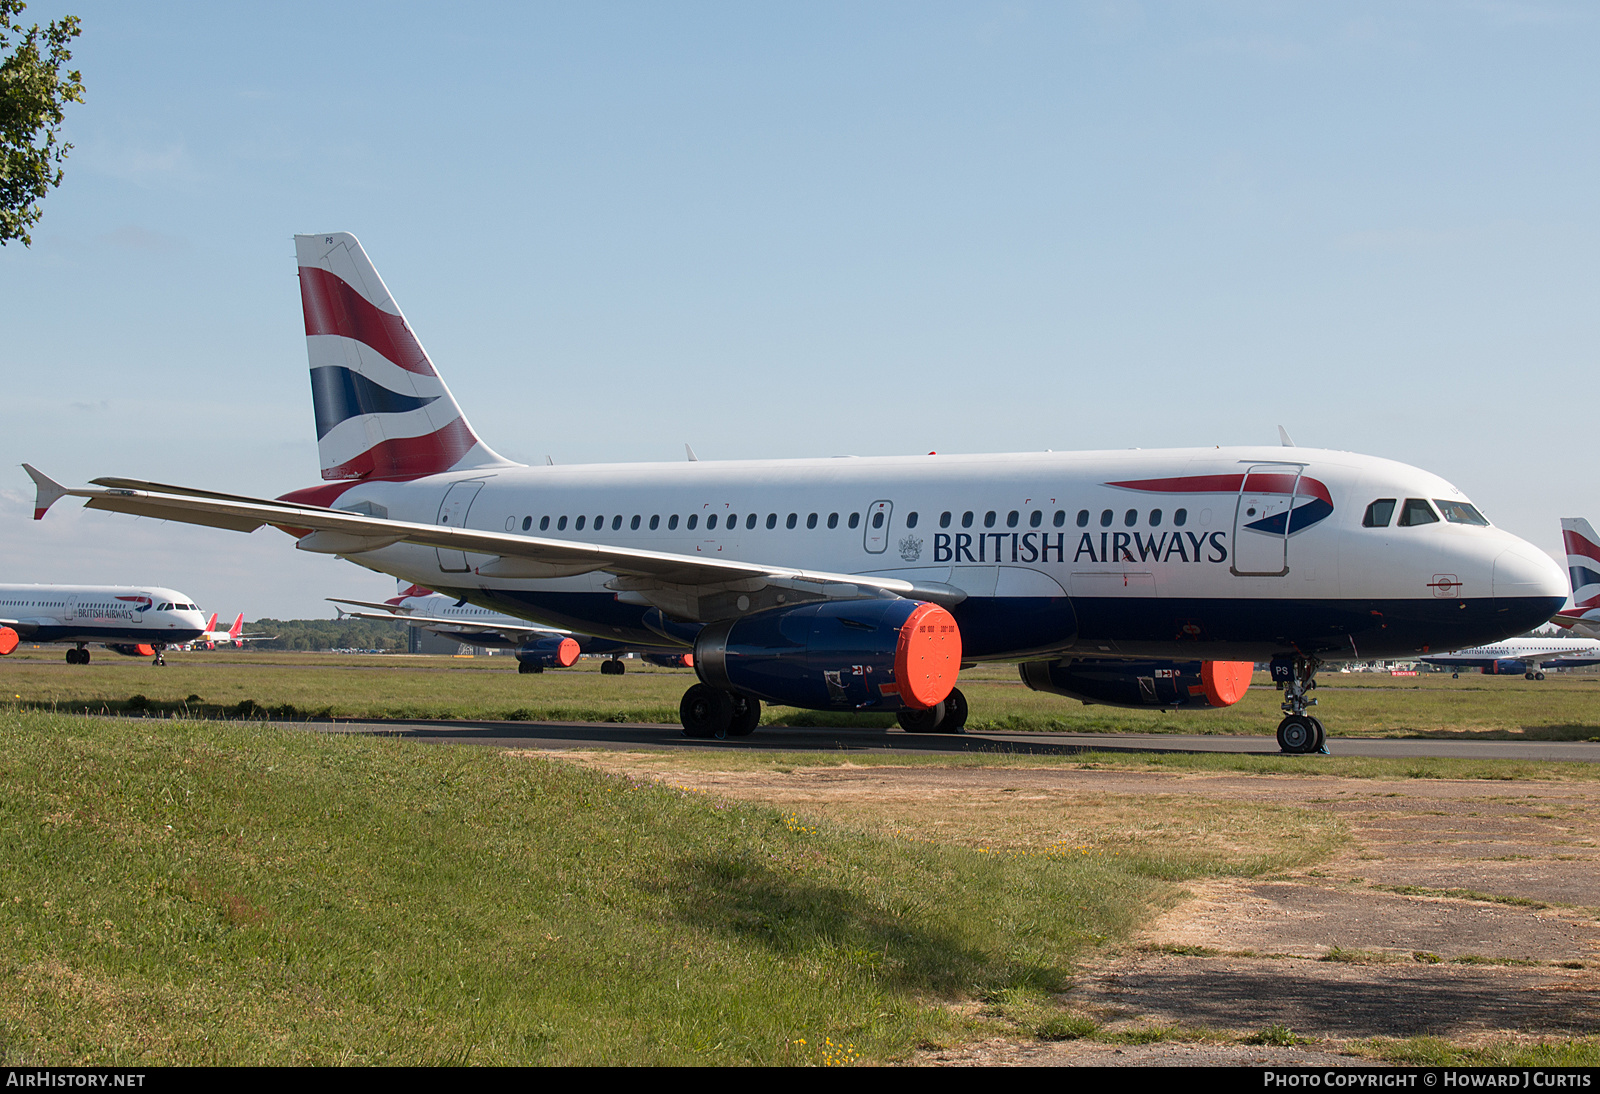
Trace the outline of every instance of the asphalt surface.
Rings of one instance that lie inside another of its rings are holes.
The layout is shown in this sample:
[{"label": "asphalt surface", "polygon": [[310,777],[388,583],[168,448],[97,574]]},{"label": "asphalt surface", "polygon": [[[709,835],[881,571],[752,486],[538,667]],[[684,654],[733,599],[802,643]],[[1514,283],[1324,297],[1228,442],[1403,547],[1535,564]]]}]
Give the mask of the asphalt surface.
[{"label": "asphalt surface", "polygon": [[[718,741],[686,738],[677,724],[401,720],[380,722],[285,722],[280,725],[318,732],[381,735],[436,742],[536,749],[757,749],[783,751],[904,752],[929,754],[982,752],[1027,755],[1069,755],[1087,752],[1281,754],[1273,737],[1215,735],[1020,733],[919,734],[879,729],[762,727],[749,737]],[[1333,755],[1396,758],[1512,759],[1551,762],[1600,762],[1600,742],[1492,741],[1342,738],[1330,736],[1327,748]]]}]

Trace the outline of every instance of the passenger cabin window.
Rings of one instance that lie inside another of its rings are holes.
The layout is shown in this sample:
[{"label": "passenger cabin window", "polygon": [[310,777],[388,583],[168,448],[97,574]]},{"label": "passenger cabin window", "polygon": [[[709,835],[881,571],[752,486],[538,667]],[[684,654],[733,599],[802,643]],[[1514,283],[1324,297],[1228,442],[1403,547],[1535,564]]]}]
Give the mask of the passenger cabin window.
[{"label": "passenger cabin window", "polygon": [[984,527],[991,528],[995,525],[996,519],[996,511],[989,511],[985,513],[984,522]]},{"label": "passenger cabin window", "polygon": [[1006,521],[1006,525],[1013,528],[1017,526],[1019,521],[1019,511],[1010,511],[1007,516]]},{"label": "passenger cabin window", "polygon": [[660,521],[659,515],[651,515],[648,526],[649,530],[654,531],[658,530]]},{"label": "passenger cabin window", "polygon": [[967,511],[963,513],[961,520],[961,526],[964,528],[970,528],[973,523],[974,515],[972,511]]},{"label": "passenger cabin window", "polygon": [[543,515],[540,520],[539,529],[541,531],[548,531],[550,524],[550,517],[547,515]]},{"label": "passenger cabin window", "polygon": [[585,526],[586,520],[585,516],[580,515],[575,522],[575,530],[583,530]]},{"label": "passenger cabin window", "polygon": [[746,516],[745,525],[746,529],[752,530],[756,527],[757,519],[757,514],[753,512]]},{"label": "passenger cabin window", "polygon": [[1036,511],[1031,512],[1029,523],[1031,527],[1037,528],[1041,526],[1043,516],[1042,511]]},{"label": "passenger cabin window", "polygon": [[860,524],[860,513],[850,513],[847,524],[850,529],[855,529]]},{"label": "passenger cabin window", "polygon": [[872,519],[872,528],[877,529],[882,528],[884,521],[884,515],[882,511],[874,512]]},{"label": "passenger cabin window", "polygon": [[623,518],[620,514],[613,517],[611,528],[614,531],[620,530]]},{"label": "passenger cabin window", "polygon": [[908,529],[912,529],[916,527],[919,519],[918,513],[915,511],[907,512],[905,527]]},{"label": "passenger cabin window", "polygon": [[773,513],[769,513],[766,522],[767,529],[774,529],[776,526],[777,518],[777,514]]},{"label": "passenger cabin window", "polygon": [[635,531],[639,530],[641,523],[641,515],[634,515],[630,522],[630,530]]},{"label": "passenger cabin window", "polygon": [[817,527],[818,519],[818,514],[812,513],[807,516],[806,527],[809,529],[814,529]]},{"label": "passenger cabin window", "polygon": [[1173,522],[1175,527],[1182,527],[1186,524],[1187,518],[1187,510],[1184,508],[1180,508],[1174,511]]},{"label": "passenger cabin window", "polygon": [[1113,523],[1114,515],[1112,510],[1107,509],[1102,511],[1099,522],[1102,527],[1108,527]]},{"label": "passenger cabin window", "polygon": [[564,514],[558,518],[557,529],[560,530],[565,530],[567,526],[567,521],[568,519]]},{"label": "passenger cabin window", "polygon": [[1156,527],[1160,525],[1163,517],[1163,512],[1159,509],[1150,510],[1149,519],[1149,526]]},{"label": "passenger cabin window", "polygon": [[671,514],[668,519],[668,530],[676,530],[679,522],[679,518],[677,514]]},{"label": "passenger cabin window", "polygon": [[1392,519],[1397,499],[1378,499],[1368,505],[1363,520],[1363,527],[1376,528],[1387,527]]},{"label": "passenger cabin window", "polygon": [[1469,503],[1439,499],[1434,499],[1434,503],[1447,522],[1478,526],[1488,526],[1489,523],[1475,507]]},{"label": "passenger cabin window", "polygon": [[1128,527],[1132,527],[1136,524],[1138,515],[1137,510],[1129,509],[1124,513],[1124,524]]},{"label": "passenger cabin window", "polygon": [[1090,514],[1088,510],[1080,510],[1076,518],[1076,524],[1079,528],[1088,526]]},{"label": "passenger cabin window", "polygon": [[948,528],[951,523],[952,514],[948,511],[946,511],[941,513],[939,520],[939,527],[944,528]]},{"label": "passenger cabin window", "polygon": [[688,530],[692,530],[696,528],[698,521],[698,514],[692,514],[687,517],[686,527]]},{"label": "passenger cabin window", "polygon": [[791,530],[797,527],[798,516],[795,512],[788,515],[785,524],[786,528]]},{"label": "passenger cabin window", "polygon": [[827,528],[832,529],[837,528],[838,524],[838,513],[830,513],[827,522]]},{"label": "passenger cabin window", "polygon": [[708,530],[714,530],[717,526],[718,517],[717,514],[711,514],[707,520],[706,526]]},{"label": "passenger cabin window", "polygon": [[522,522],[522,530],[526,531],[530,530],[532,522],[531,516],[525,516]]},{"label": "passenger cabin window", "polygon": [[1416,526],[1439,522],[1439,518],[1425,499],[1407,498],[1403,505],[1398,525],[1403,527],[1408,526]]}]

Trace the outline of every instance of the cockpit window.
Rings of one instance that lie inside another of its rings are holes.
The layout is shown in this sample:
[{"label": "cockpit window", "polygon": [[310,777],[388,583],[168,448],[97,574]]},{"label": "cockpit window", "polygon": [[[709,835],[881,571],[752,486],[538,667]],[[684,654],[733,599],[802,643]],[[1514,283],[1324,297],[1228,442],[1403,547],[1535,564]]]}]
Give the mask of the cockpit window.
[{"label": "cockpit window", "polygon": [[1371,503],[1367,508],[1363,521],[1363,526],[1373,528],[1387,527],[1391,521],[1396,504],[1396,499],[1380,499]]},{"label": "cockpit window", "polygon": [[1398,524],[1403,527],[1423,525],[1438,522],[1439,519],[1426,499],[1408,498],[1404,503]]},{"label": "cockpit window", "polygon": [[1464,502],[1434,499],[1434,503],[1447,522],[1477,526],[1488,526],[1489,523],[1473,505]]}]

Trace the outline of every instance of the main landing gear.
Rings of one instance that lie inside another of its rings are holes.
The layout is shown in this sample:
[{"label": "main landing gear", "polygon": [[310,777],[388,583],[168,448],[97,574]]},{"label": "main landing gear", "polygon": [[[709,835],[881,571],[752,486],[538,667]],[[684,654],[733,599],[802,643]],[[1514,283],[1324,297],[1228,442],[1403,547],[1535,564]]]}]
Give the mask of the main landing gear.
[{"label": "main landing gear", "polygon": [[68,664],[77,665],[87,665],[90,661],[90,652],[81,644],[75,648],[70,648],[66,651],[65,659]]},{"label": "main landing gear", "polygon": [[968,704],[960,689],[952,689],[946,699],[932,708],[915,711],[908,710],[897,713],[897,720],[903,731],[918,733],[941,733],[962,734],[968,715]]},{"label": "main landing gear", "polygon": [[1546,679],[1545,674],[1541,671],[1528,671],[1524,674],[1526,680],[1533,680],[1542,681]]},{"label": "main landing gear", "polygon": [[164,652],[165,646],[157,643],[154,647],[155,654],[151,665],[158,667],[164,667],[166,664],[164,657]]},{"label": "main landing gear", "polygon": [[758,700],[699,683],[689,688],[680,704],[680,719],[685,735],[692,738],[721,738],[749,736],[759,724],[761,707]]},{"label": "main landing gear", "polygon": [[1271,675],[1285,697],[1281,708],[1286,715],[1277,728],[1277,740],[1283,752],[1293,754],[1326,753],[1326,734],[1321,721],[1306,712],[1318,703],[1315,698],[1307,698],[1306,692],[1315,688],[1315,674],[1320,663],[1314,658],[1297,655],[1292,658],[1277,658],[1270,663]]},{"label": "main landing gear", "polygon": [[625,673],[626,669],[625,663],[621,659],[613,658],[602,662],[600,668],[600,673],[608,675],[620,675]]},{"label": "main landing gear", "polygon": [[531,674],[542,673],[545,668],[541,665],[524,662],[518,662],[518,672],[521,674]]}]

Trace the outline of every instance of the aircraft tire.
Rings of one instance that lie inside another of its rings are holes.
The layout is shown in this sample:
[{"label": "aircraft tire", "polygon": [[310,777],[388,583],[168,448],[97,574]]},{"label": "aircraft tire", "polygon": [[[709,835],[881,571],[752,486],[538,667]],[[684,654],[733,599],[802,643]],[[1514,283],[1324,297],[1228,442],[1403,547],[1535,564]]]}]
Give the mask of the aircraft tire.
[{"label": "aircraft tire", "polygon": [[1316,727],[1309,717],[1292,715],[1282,720],[1277,730],[1277,739],[1282,752],[1292,754],[1307,754],[1316,750],[1318,737]]},{"label": "aircraft tire", "polygon": [[1537,681],[1542,681],[1546,679],[1545,673],[1541,672],[1536,672],[1534,675],[1534,679]]},{"label": "aircraft tire", "polygon": [[946,704],[942,702],[924,710],[902,710],[896,716],[898,723],[904,732],[923,733],[937,732],[940,724],[946,714]]},{"label": "aircraft tire", "polygon": [[742,737],[750,735],[760,725],[761,705],[759,700],[741,695],[733,695],[734,713],[727,734],[731,737]]},{"label": "aircraft tire", "polygon": [[1524,676],[1526,680],[1532,680],[1535,678],[1535,674],[1533,672],[1529,671],[1525,672]]},{"label": "aircraft tire", "polygon": [[528,674],[541,673],[545,670],[543,666],[526,662],[519,662],[518,667],[519,674]]},{"label": "aircraft tire", "polygon": [[1314,747],[1308,751],[1320,753],[1327,751],[1325,747],[1327,737],[1325,728],[1318,718],[1308,716],[1308,720],[1312,723],[1315,730],[1315,740]]},{"label": "aircraft tire", "polygon": [[731,693],[703,684],[696,684],[687,690],[680,703],[680,722],[686,736],[699,739],[712,738],[726,738],[734,719],[734,697]]},{"label": "aircraft tire", "polygon": [[943,703],[946,712],[937,725],[935,732],[955,734],[962,734],[970,712],[967,701],[961,690],[952,688]]}]

